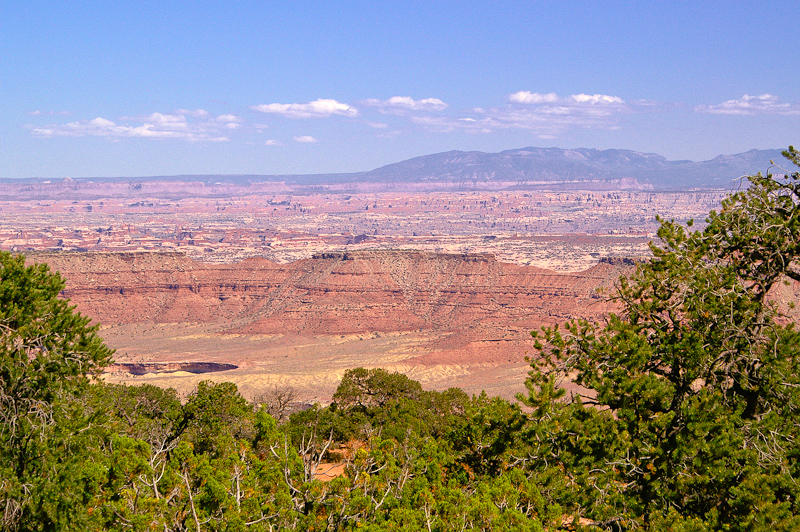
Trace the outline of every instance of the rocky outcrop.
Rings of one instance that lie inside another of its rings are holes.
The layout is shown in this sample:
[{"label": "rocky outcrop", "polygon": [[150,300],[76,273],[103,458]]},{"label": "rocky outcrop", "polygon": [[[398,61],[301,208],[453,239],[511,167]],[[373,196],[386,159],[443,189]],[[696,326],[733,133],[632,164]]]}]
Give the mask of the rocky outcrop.
[{"label": "rocky outcrop", "polygon": [[602,257],[598,259],[601,264],[620,265],[634,267],[639,264],[643,263],[646,259],[639,257]]},{"label": "rocky outcrop", "polygon": [[106,325],[143,322],[168,323],[212,322],[229,324],[228,331],[252,334],[340,334],[370,331],[455,330],[491,326],[532,327],[578,317],[595,319],[610,309],[597,290],[609,286],[633,265],[611,261],[601,262],[585,272],[569,274],[499,262],[490,254],[442,254],[411,251],[362,251],[320,254],[313,258],[282,265],[263,259],[250,259],[234,264],[208,264],[195,262],[179,254],[131,253],[67,253],[39,254],[34,258],[61,272],[68,283],[63,293],[81,312]]}]

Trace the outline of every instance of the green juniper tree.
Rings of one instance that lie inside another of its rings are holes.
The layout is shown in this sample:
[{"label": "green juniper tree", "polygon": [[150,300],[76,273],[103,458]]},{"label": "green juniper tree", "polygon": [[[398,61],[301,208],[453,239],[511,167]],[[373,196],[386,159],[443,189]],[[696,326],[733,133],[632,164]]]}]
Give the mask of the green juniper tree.
[{"label": "green juniper tree", "polygon": [[[623,310],[600,326],[581,321],[544,331],[543,357],[527,381],[531,393],[525,399],[540,424],[549,423],[553,459],[560,461],[576,492],[575,511],[609,527],[688,530],[800,530],[798,455],[800,451],[800,335],[789,318],[783,315],[774,295],[782,283],[800,278],[800,172],[781,175],[750,175],[748,188],[725,199],[719,212],[712,211],[702,232],[664,220],[658,234],[663,245],[652,247],[654,258],[618,284],[615,297]],[[568,404],[558,404],[557,382],[568,374],[589,391]],[[783,155],[800,166],[800,154],[791,147]]]},{"label": "green juniper tree", "polygon": [[91,422],[75,398],[83,393],[91,378],[109,362],[112,352],[102,343],[89,319],[75,312],[68,302],[57,297],[65,285],[60,276],[41,264],[26,266],[23,257],[0,251],[0,522],[5,530],[40,530],[60,528],[80,529],[80,509],[90,503],[92,479],[98,473],[89,465],[84,467],[79,455],[86,450],[81,442]]}]

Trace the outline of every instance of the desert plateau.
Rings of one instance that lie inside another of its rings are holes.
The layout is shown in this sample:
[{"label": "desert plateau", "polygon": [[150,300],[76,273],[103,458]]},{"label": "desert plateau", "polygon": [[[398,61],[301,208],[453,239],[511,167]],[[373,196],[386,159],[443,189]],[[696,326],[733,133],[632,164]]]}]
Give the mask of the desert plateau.
[{"label": "desert plateau", "polygon": [[402,372],[435,391],[455,387],[510,398],[522,390],[534,344],[529,332],[573,319],[601,320],[613,307],[607,300],[616,280],[648,257],[661,218],[702,227],[707,212],[718,207],[727,189],[702,187],[674,190],[675,175],[686,171],[701,183],[714,182],[720,172],[740,169],[772,153],[755,151],[703,163],[672,162],[655,155],[619,150],[565,150],[528,148],[495,154],[452,152],[422,157],[359,174],[291,176],[192,176],[139,179],[30,180],[0,182],[0,247],[46,263],[67,280],[63,295],[100,326],[103,338],[117,353],[104,378],[110,382],[151,383],[187,394],[203,379],[231,381],[249,398],[279,387],[291,388],[304,403],[328,403],[346,369],[362,366]]},{"label": "desert plateau", "polygon": [[[97,323],[107,344],[116,349],[115,362],[103,377],[110,382],[151,383],[189,393],[202,379],[234,381],[245,396],[254,397],[273,387],[291,387],[303,403],[328,403],[345,370],[355,367],[380,367],[406,374],[431,389],[458,387],[473,395],[481,392],[511,398],[522,390],[533,342],[530,331],[576,318],[598,320],[612,308],[605,298],[615,281],[649,255],[648,245],[655,237],[657,213],[682,221],[702,216],[717,205],[725,192],[710,190],[682,192],[602,191],[503,191],[257,194],[250,186],[209,192],[208,187],[157,183],[108,189],[59,183],[35,187],[0,201],[2,249],[26,253],[30,261],[46,262],[67,280],[63,295]],[[65,185],[71,192],[70,200],[63,197]]]},{"label": "desert plateau", "polygon": [[489,254],[442,254],[412,251],[358,251],[325,253],[283,265],[258,257],[231,264],[205,264],[175,253],[48,253],[31,255],[34,260],[45,261],[68,280],[64,294],[87,316],[101,316],[103,338],[117,350],[116,362],[132,364],[197,363],[233,364],[236,368],[217,373],[191,372],[177,367],[134,374],[116,365],[106,377],[113,382],[150,382],[188,392],[202,379],[223,379],[236,383],[245,395],[255,395],[274,385],[295,387],[306,400],[328,402],[344,371],[355,366],[380,367],[405,373],[433,390],[459,386],[469,392],[513,396],[520,388],[528,367],[525,358],[531,346],[530,330],[578,317],[597,319],[609,308],[596,290],[610,287],[618,276],[631,268],[630,260],[606,260],[581,273],[564,273],[500,262]]}]

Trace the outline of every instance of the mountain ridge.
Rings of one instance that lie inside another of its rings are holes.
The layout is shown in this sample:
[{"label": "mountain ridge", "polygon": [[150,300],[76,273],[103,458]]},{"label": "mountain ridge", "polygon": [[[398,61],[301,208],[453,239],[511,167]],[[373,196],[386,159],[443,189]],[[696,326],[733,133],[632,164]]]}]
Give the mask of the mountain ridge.
[{"label": "mountain ridge", "polygon": [[[42,198],[66,196],[93,197],[128,195],[132,197],[147,195],[160,197],[219,196],[267,193],[289,193],[293,194],[401,191],[540,190],[646,190],[735,189],[739,177],[767,170],[771,160],[781,160],[781,150],[750,150],[739,154],[721,155],[706,161],[670,160],[659,154],[620,149],[577,148],[573,149],[529,147],[498,152],[464,151],[454,150],[416,157],[363,172],[345,173],[289,175],[224,174],[135,177],[110,177],[51,179],[0,180],[0,197],[20,199],[27,197]],[[168,186],[161,192],[152,183],[184,183],[185,187]]]}]

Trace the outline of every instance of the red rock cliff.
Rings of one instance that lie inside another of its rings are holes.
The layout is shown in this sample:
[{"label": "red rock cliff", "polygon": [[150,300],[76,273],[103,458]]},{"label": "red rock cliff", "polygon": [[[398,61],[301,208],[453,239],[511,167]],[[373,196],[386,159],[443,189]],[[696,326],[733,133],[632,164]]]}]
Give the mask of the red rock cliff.
[{"label": "red rock cliff", "polygon": [[568,274],[498,262],[491,255],[469,254],[440,254],[409,251],[358,252],[327,253],[290,264],[277,264],[264,259],[249,259],[239,263],[222,265],[198,263],[178,254],[133,253],[105,254],[58,253],[37,255],[34,260],[47,262],[64,276],[68,284],[64,292],[83,313],[107,325],[148,321],[160,323],[191,322],[230,322],[230,330],[245,333],[341,334],[366,331],[453,330],[478,324],[533,327],[574,317],[597,318],[609,308],[596,289],[609,286],[632,265],[603,262],[584,272]]}]

